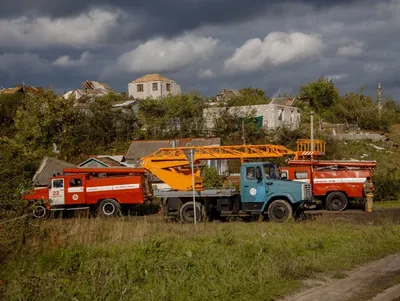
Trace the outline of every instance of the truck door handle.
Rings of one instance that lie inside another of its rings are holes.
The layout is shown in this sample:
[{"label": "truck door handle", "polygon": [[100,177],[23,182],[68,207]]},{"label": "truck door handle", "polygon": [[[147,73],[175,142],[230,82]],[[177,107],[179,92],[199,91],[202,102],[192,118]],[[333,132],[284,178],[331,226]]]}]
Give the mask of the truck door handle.
[{"label": "truck door handle", "polygon": [[250,187],[247,185],[243,186],[246,187]]}]

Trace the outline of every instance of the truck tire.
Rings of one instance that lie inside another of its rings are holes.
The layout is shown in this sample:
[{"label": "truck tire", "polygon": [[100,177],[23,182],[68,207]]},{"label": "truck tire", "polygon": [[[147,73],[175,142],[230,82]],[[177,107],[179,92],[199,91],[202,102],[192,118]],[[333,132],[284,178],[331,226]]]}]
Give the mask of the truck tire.
[{"label": "truck tire", "polygon": [[119,203],[113,199],[104,199],[100,204],[98,208],[98,215],[102,217],[110,217],[121,216],[121,207]]},{"label": "truck tire", "polygon": [[290,203],[285,200],[279,199],[278,200],[274,200],[268,207],[267,211],[268,219],[271,221],[279,223],[283,223],[287,222],[293,218],[293,209]]},{"label": "truck tire", "polygon": [[45,206],[41,204],[37,204],[34,209],[32,214],[35,219],[45,219],[49,216],[49,212]]},{"label": "truck tire", "polygon": [[[188,202],[184,203],[179,212],[179,216],[181,221],[184,223],[191,224],[189,223],[194,223],[194,217],[193,202],[189,201],[191,202]],[[196,222],[198,223],[202,221],[203,217],[203,207],[201,203],[197,202],[196,203]]]},{"label": "truck tire", "polygon": [[327,196],[326,201],[326,207],[328,210],[335,211],[342,211],[346,208],[348,204],[348,200],[345,194],[341,192],[332,192]]}]

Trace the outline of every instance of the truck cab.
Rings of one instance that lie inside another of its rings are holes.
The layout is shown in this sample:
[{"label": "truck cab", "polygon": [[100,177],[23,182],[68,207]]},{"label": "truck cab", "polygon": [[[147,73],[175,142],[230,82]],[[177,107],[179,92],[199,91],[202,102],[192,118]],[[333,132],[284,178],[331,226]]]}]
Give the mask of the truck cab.
[{"label": "truck cab", "polygon": [[284,180],[280,178],[280,173],[278,165],[270,162],[256,162],[252,163],[244,163],[241,167],[241,205],[243,211],[248,212],[265,212],[270,218],[274,218],[274,211],[286,211],[281,213],[286,215],[293,210],[295,210],[301,205],[308,208],[313,207],[311,185],[308,183],[302,183]]},{"label": "truck cab", "polygon": [[242,164],[240,172],[240,191],[233,189],[207,189],[195,191],[195,195],[196,209],[194,209],[193,191],[179,191],[175,190],[167,191],[155,191],[155,196],[162,198],[163,211],[166,216],[174,216],[184,223],[193,223],[196,215],[196,223],[206,216],[211,219],[217,219],[223,216],[234,216],[238,215],[247,216],[256,215],[261,217],[266,216],[269,220],[280,223],[285,222],[292,218],[298,209],[305,208],[311,208],[314,206],[312,193],[310,184],[284,180],[280,179],[278,166],[270,162],[254,162]]}]

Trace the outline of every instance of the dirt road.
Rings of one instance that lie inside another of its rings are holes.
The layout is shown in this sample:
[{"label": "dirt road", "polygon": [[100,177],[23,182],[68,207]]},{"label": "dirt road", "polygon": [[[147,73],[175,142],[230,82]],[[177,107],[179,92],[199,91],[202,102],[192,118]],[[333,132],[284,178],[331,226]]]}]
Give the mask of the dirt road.
[{"label": "dirt road", "polygon": [[[305,289],[293,295],[289,296],[281,301],[317,301],[321,300],[328,301],[340,301],[383,300],[387,301],[394,300],[400,296],[396,296],[392,299],[385,299],[385,294],[379,296],[378,294],[386,289],[388,285],[393,286],[393,290],[388,290],[389,293],[396,294],[397,288],[394,283],[390,283],[395,279],[400,279],[400,253],[399,253],[365,265],[350,271],[346,272],[338,279],[325,277],[314,280],[309,280],[305,282]],[[389,295],[386,292],[386,297]]]}]

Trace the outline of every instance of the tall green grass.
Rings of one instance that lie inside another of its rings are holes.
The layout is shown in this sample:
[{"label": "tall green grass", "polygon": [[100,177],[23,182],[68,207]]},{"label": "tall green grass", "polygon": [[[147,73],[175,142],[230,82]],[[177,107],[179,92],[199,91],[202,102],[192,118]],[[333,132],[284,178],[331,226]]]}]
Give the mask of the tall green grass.
[{"label": "tall green grass", "polygon": [[[0,271],[0,299],[7,300],[233,300],[272,300],[296,289],[301,285],[301,280],[312,277],[321,272],[338,271],[398,251],[400,247],[400,226],[388,223],[380,225],[370,225],[330,222],[293,223],[282,225],[270,223],[210,223],[197,225],[168,224],[153,218],[144,217],[106,220],[92,219],[49,220],[44,222],[35,222],[31,227],[36,230],[27,234],[21,248],[14,248],[3,261]],[[16,230],[14,239],[18,240],[21,232]]]}]

